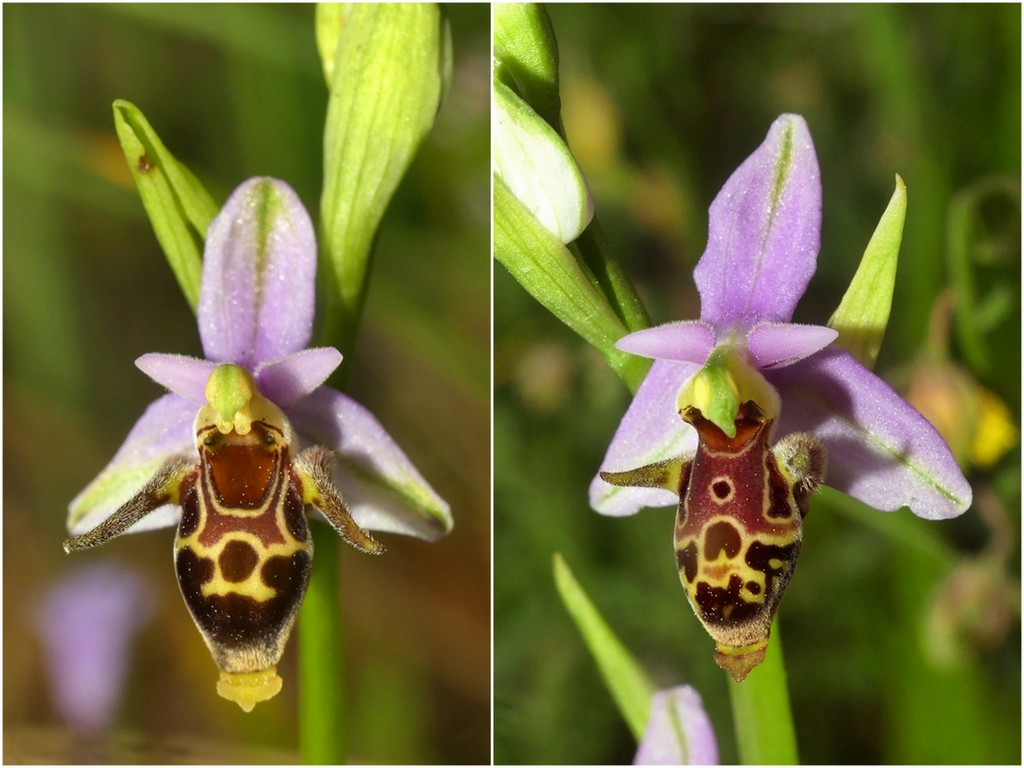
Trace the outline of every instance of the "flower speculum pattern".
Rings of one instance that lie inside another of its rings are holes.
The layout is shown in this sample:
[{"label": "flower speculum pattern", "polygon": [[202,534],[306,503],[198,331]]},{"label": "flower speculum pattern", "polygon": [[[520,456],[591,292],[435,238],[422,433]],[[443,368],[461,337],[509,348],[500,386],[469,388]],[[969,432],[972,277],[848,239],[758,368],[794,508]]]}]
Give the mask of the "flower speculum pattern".
[{"label": "flower speculum pattern", "polygon": [[674,533],[675,558],[681,581],[695,614],[716,643],[715,661],[739,683],[764,659],[772,621],[795,568],[802,543],[802,521],[807,512],[809,500],[825,477],[826,452],[820,441],[808,433],[792,433],[772,447],[770,441],[774,421],[755,401],[747,400],[738,406],[731,435],[710,420],[694,405],[683,405],[679,415],[698,432],[697,450],[692,456],[670,460],[623,472],[602,472],[600,477],[613,485],[666,488],[679,497]]},{"label": "flower speculum pattern", "polygon": [[67,552],[96,547],[124,533],[145,516],[169,502],[182,507],[174,546],[176,575],[185,602],[221,673],[217,693],[247,710],[279,693],[282,683],[276,671],[308,584],[312,566],[313,545],[306,519],[306,507],[315,507],[350,545],[369,554],[383,553],[383,547],[354,522],[331,478],[332,452],[316,445],[293,455],[294,431],[281,410],[260,394],[247,370],[228,363],[213,370],[206,388],[208,401],[197,414],[194,432],[198,457],[181,454],[168,458],[142,489],[95,528],[64,543]]}]

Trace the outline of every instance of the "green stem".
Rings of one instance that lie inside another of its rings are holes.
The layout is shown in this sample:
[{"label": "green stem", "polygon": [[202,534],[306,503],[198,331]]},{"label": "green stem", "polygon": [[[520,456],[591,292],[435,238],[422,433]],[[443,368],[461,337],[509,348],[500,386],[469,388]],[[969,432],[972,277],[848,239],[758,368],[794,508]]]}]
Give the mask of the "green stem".
[{"label": "green stem", "polygon": [[798,763],[797,745],[790,705],[778,621],[772,624],[771,637],[764,661],[752,671],[741,684],[729,678],[729,688],[740,763],[751,765],[794,765]]},{"label": "green stem", "polygon": [[300,616],[299,646],[299,716],[300,750],[305,764],[340,764],[346,761],[345,703],[344,696],[339,591],[339,542],[333,531],[325,529],[315,543],[315,565]]}]

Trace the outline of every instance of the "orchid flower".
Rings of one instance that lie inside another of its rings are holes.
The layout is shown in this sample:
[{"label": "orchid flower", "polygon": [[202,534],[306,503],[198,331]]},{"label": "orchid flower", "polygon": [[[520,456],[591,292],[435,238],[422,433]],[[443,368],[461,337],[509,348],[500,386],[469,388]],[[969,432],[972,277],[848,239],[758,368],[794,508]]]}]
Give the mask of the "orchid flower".
[{"label": "orchid flower", "polygon": [[719,763],[717,743],[713,727],[698,691],[690,685],[682,685],[674,688],[657,691],[652,698],[650,718],[634,758],[634,765],[714,765]]},{"label": "orchid flower", "polygon": [[71,504],[68,528],[75,537],[64,543],[66,552],[93,547],[128,532],[179,524],[175,544],[175,567],[183,597],[221,672],[217,692],[247,710],[277,694],[283,684],[276,671],[311,576],[313,545],[304,513],[308,506],[322,514],[340,536],[359,551],[378,555],[384,548],[367,531],[390,531],[435,540],[453,525],[449,510],[366,408],[322,383],[342,361],[341,353],[331,347],[306,349],[312,333],[316,248],[312,224],[296,193],[280,181],[256,178],[240,185],[208,228],[197,316],[206,359],[162,354],[144,354],[136,365],[171,392],[151,404],[106,469]]},{"label": "orchid flower", "polygon": [[66,722],[80,733],[96,733],[109,725],[120,699],[127,675],[131,642],[150,620],[154,612],[148,589],[134,571],[109,562],[98,562],[72,572],[51,587],[42,595],[35,617],[35,623],[43,641],[54,705]]},{"label": "orchid flower", "polygon": [[[316,244],[312,222],[296,193],[281,181],[259,177],[243,183],[231,196],[207,232],[198,315],[199,332],[206,359],[155,353],[140,356],[135,365],[170,391],[150,404],[106,468],[70,503],[68,529],[76,535],[92,529],[138,491],[170,456],[195,453],[193,426],[197,411],[206,404],[206,384],[219,365],[230,362],[250,372],[258,392],[283,410],[305,444],[323,445],[335,453],[334,477],[354,521],[363,529],[405,534],[433,541],[448,532],[453,524],[448,505],[433,490],[371,413],[353,399],[322,384],[342,361],[342,354],[332,347],[306,348],[312,335],[315,300]],[[130,533],[177,525],[181,509],[168,503],[132,525]]]},{"label": "orchid flower", "polygon": [[[704,415],[728,434],[739,407],[750,395],[781,435],[809,432],[823,444],[829,457],[825,483],[879,510],[891,511],[906,506],[923,519],[947,519],[963,513],[971,503],[972,491],[940,434],[887,384],[836,343],[833,328],[790,323],[795,308],[815,270],[821,226],[821,189],[817,160],[808,127],[799,115],[783,115],[774,122],[765,141],[731,176],[710,207],[708,247],[693,273],[701,300],[700,320],[675,322],[629,334],[618,341],[617,348],[655,360],[619,426],[601,465],[602,472],[618,472],[694,453],[698,440],[697,432],[680,418],[681,405],[704,404]],[[631,515],[643,508],[677,504],[677,496],[661,487],[620,487],[611,485],[598,475],[590,486],[591,505],[600,513],[614,516]]]},{"label": "orchid flower", "polygon": [[[802,547],[802,522],[813,494],[823,481],[876,508],[892,511],[906,505],[921,518],[944,519],[963,513],[971,503],[971,490],[946,443],[926,419],[836,341],[839,333],[830,327],[792,324],[793,311],[814,272],[820,237],[821,192],[817,162],[807,125],[798,115],[783,115],[775,121],[764,143],[733,174],[710,207],[709,244],[694,273],[701,300],[701,318],[637,331],[617,341],[619,350],[656,359],[618,429],[590,491],[592,507],[607,515],[629,515],[646,506],[678,505],[674,535],[676,562],[689,603],[716,644],[715,661],[739,683],[765,658],[771,626]],[[882,290],[865,301],[883,303],[887,319],[889,297]],[[773,447],[776,430],[785,436]]]}]

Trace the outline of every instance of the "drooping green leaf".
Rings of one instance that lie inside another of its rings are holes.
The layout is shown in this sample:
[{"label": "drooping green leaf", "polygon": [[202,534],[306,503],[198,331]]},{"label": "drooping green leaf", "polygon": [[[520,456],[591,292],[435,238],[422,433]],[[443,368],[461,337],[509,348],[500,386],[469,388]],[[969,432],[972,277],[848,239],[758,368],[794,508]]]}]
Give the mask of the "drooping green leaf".
[{"label": "drooping green leaf", "polygon": [[446,21],[435,4],[356,4],[351,7],[337,37],[324,138],[324,185],[321,200],[321,253],[331,287],[327,294],[326,330],[342,348],[349,349],[369,269],[369,257],[375,233],[394,192],[437,113],[451,62]]},{"label": "drooping green leaf", "polygon": [[620,377],[634,391],[649,369],[650,361],[620,351],[613,345],[628,332],[606,300],[569,250],[528,212],[498,177],[494,181],[494,256],[531,295],[602,354]]},{"label": "drooping green leaf", "polygon": [[639,664],[607,624],[576,579],[560,554],[554,555],[554,575],[557,588],[564,605],[584,639],[620,712],[638,741],[642,738],[650,716],[651,703],[655,688]]},{"label": "drooping green leaf", "polygon": [[899,251],[906,211],[907,199],[906,189],[902,179],[897,174],[895,191],[873,234],[863,255],[860,265],[843,298],[828,324],[840,333],[837,342],[869,369],[873,367],[883,340],[890,313]]},{"label": "drooping green leaf", "polygon": [[138,108],[123,99],[113,103],[115,126],[126,160],[155,233],[176,278],[193,310],[197,308],[202,268],[202,250],[207,228],[218,210],[217,205],[192,173],[169,152]]}]

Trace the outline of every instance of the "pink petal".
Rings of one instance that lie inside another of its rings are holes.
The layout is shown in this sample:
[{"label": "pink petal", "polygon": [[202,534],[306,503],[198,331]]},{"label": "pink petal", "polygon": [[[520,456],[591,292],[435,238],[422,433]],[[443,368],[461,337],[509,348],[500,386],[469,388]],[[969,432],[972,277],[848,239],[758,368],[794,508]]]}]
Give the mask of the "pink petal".
[{"label": "pink petal", "polygon": [[655,693],[652,702],[650,718],[634,759],[634,765],[718,765],[719,757],[714,730],[699,693],[692,686],[684,685]]},{"label": "pink petal", "polygon": [[311,337],[315,298],[316,244],[314,232],[309,216],[295,192],[283,182],[268,178],[254,178],[243,183],[232,195],[209,227],[204,254],[204,267],[198,311],[199,329],[206,357],[217,362],[235,363],[251,371],[259,363],[284,357],[305,347]]},{"label": "pink petal", "polygon": [[[601,471],[624,471],[667,459],[694,453],[697,442],[696,431],[678,417],[676,402],[679,390],[686,380],[699,368],[698,364],[656,360],[639,388],[616,433],[601,464]],[[679,502],[675,494],[661,489],[647,488],[629,488],[614,486],[596,476],[590,486],[590,504],[598,513],[614,516],[632,515],[645,507],[674,506]]]},{"label": "pink petal", "polygon": [[128,669],[132,642],[136,634],[152,617],[154,610],[152,593],[134,571],[107,561],[95,560],[88,565],[67,574],[40,596],[35,617],[38,630],[42,638],[53,700],[64,721],[79,733],[93,734],[110,726],[120,699]]},{"label": "pink petal", "polygon": [[761,370],[788,366],[823,349],[838,337],[838,332],[828,327],[809,325],[764,323],[756,326],[749,332],[747,342],[749,351],[757,367]]},{"label": "pink petal", "polygon": [[680,321],[666,324],[632,333],[619,340],[615,346],[623,351],[650,358],[703,364],[712,350],[715,342],[713,329],[704,323],[697,321]]},{"label": "pink petal", "polygon": [[322,387],[292,406],[287,412],[294,426],[304,437],[335,451],[337,457],[335,478],[352,515],[358,524],[370,530],[392,532],[434,540],[447,533],[453,524],[448,504],[438,496],[372,414],[365,408],[344,394],[327,387]]},{"label": "pink petal", "polygon": [[343,358],[341,353],[334,347],[306,349],[270,363],[257,367],[255,374],[259,390],[263,395],[282,408],[286,408],[317,389],[340,364]]},{"label": "pink petal", "polygon": [[701,297],[701,319],[715,327],[744,327],[760,322],[788,322],[815,269],[819,245],[821,218],[821,189],[818,166],[810,133],[804,119],[796,115],[783,115],[775,120],[763,144],[733,173],[710,206],[708,245],[693,274]]},{"label": "pink petal", "polygon": [[[69,505],[68,531],[73,535],[79,535],[93,529],[142,488],[166,459],[176,454],[196,455],[193,430],[197,409],[193,404],[174,394],[167,394],[150,404],[142,416],[136,423],[110,462],[100,473]],[[133,533],[176,525],[180,516],[180,507],[168,503],[148,515],[127,531]]]},{"label": "pink petal", "polygon": [[824,442],[830,456],[825,483],[876,508],[888,512],[905,506],[924,519],[948,519],[963,513],[972,503],[972,490],[944,440],[925,418],[898,395],[891,387],[839,347],[832,347],[798,363],[766,374],[782,395],[783,407],[777,435],[781,437],[793,431],[811,431]]},{"label": "pink petal", "polygon": [[181,355],[149,353],[138,358],[135,362],[136,366],[149,377],[175,394],[200,406],[206,404],[205,388],[211,374],[218,364],[214,362]]}]

